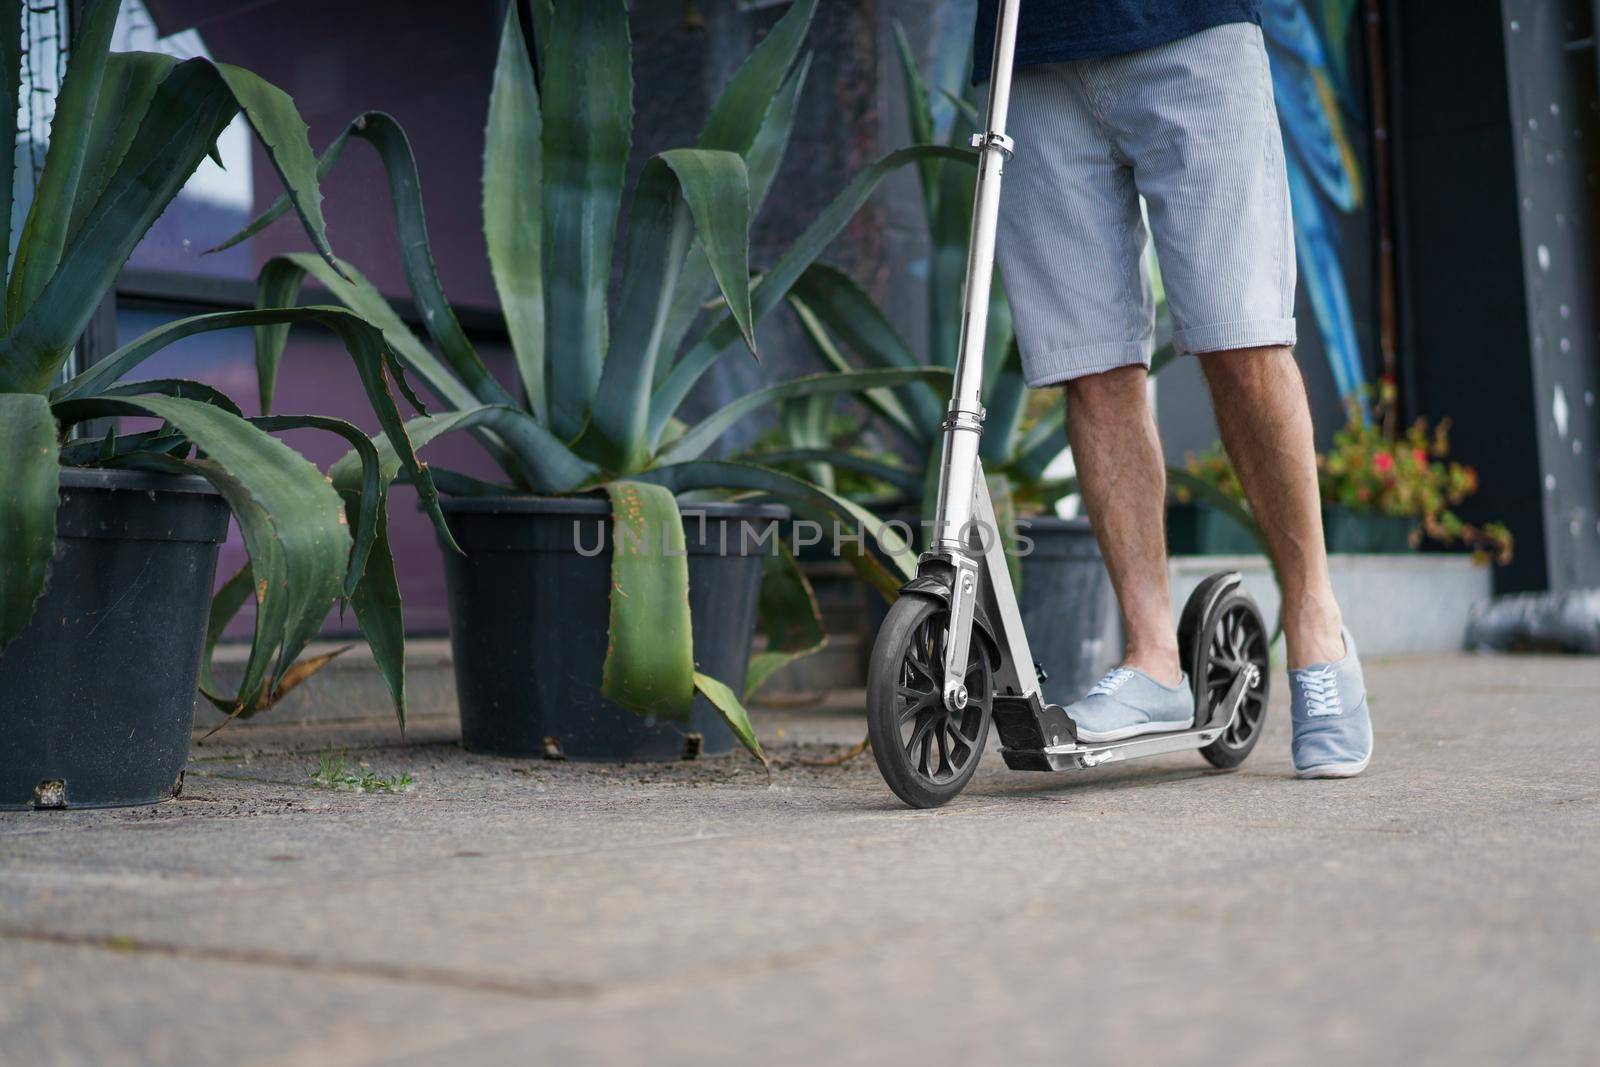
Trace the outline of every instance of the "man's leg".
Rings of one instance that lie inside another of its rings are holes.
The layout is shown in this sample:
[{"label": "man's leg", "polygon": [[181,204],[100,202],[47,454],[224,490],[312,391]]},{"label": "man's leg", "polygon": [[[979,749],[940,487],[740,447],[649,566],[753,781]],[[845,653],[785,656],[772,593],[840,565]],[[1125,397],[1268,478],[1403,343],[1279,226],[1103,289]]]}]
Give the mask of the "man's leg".
[{"label": "man's leg", "polygon": [[1341,615],[1331,589],[1321,524],[1311,423],[1303,382],[1288,347],[1277,346],[1214,352],[1200,357],[1224,441],[1279,570],[1284,605],[1283,622],[1287,643],[1292,727],[1291,760],[1298,776],[1312,778],[1351,777],[1366,769],[1373,750],[1373,736],[1363,673],[1353,644],[1342,630]]},{"label": "man's leg", "polygon": [[[1349,776],[1363,771],[1372,752],[1370,717],[1356,648],[1341,626],[1329,584],[1321,530],[1310,422],[1303,387],[1286,346],[1294,343],[1295,253],[1285,158],[1271,93],[1270,67],[1260,27],[1246,22],[1214,27],[1155,48],[1096,61],[1093,77],[1103,79],[1101,127],[1115,132],[1115,157],[1130,166],[1158,247],[1176,348],[1202,354],[1222,433],[1283,577],[1293,729],[1291,752],[1296,772],[1307,777]],[[1105,553],[1123,582],[1158,581],[1160,498],[1148,499],[1143,537],[1115,519],[1123,505],[1099,478],[1097,506],[1113,524]],[[1124,598],[1146,606],[1129,611],[1131,636],[1140,642],[1159,639],[1138,614],[1153,609],[1154,597],[1134,584]],[[1142,559],[1128,559],[1127,540],[1141,547]],[[1149,472],[1151,451],[1144,450],[1137,468]]]},{"label": "man's leg", "polygon": [[1283,623],[1290,669],[1340,660],[1344,655],[1341,615],[1331,587],[1323,535],[1311,420],[1304,384],[1289,347],[1266,347],[1213,352],[1200,357],[1225,447],[1244,487],[1253,513],[1265,536],[1279,572],[1283,598]]},{"label": "man's leg", "polygon": [[1166,475],[1154,417],[1147,396],[1145,367],[1134,365],[1079,378],[1067,383],[1069,436],[1083,500],[1101,548],[1123,614],[1126,642],[1124,663],[1169,686],[1178,684],[1182,674],[1170,599],[1164,531]]}]

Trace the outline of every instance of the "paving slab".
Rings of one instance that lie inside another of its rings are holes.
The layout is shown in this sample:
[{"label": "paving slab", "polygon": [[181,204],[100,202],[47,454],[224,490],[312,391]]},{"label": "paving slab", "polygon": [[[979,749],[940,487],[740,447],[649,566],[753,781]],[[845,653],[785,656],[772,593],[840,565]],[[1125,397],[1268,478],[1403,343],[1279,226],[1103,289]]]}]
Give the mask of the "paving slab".
[{"label": "paving slab", "polygon": [[[1298,782],[1290,772],[1281,670],[1267,734],[1242,770],[1218,773],[1188,754],[1052,777],[1010,772],[992,754],[959,802],[934,812],[907,811],[884,789],[869,758],[821,767],[862,737],[859,693],[821,707],[757,713],[776,763],[770,775],[743,757],[648,766],[495,759],[463,752],[449,718],[420,720],[402,738],[389,722],[232,726],[195,748],[179,800],[140,810],[0,814],[0,1062],[37,1064],[926,1062],[1421,1063],[1595,1063],[1600,1031],[1600,660],[1456,655],[1374,662],[1369,668],[1378,746],[1370,772],[1355,781]],[[330,749],[364,772],[411,777],[401,794],[330,791],[309,778]]]}]

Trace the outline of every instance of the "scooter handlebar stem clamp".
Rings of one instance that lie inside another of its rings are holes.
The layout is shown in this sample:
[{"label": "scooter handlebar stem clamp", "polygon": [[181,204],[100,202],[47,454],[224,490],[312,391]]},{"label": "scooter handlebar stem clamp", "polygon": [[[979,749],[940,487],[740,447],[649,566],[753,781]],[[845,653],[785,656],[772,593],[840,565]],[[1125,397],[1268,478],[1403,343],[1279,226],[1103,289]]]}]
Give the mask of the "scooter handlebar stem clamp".
[{"label": "scooter handlebar stem clamp", "polygon": [[981,151],[991,147],[999,150],[1008,161],[1012,157],[1014,150],[1014,141],[1005,134],[993,131],[973,133],[969,141],[970,146]]},{"label": "scooter handlebar stem clamp", "polygon": [[945,431],[958,430],[963,430],[981,433],[986,419],[986,411],[981,408],[975,411],[952,407],[947,412],[941,424],[941,429]]}]

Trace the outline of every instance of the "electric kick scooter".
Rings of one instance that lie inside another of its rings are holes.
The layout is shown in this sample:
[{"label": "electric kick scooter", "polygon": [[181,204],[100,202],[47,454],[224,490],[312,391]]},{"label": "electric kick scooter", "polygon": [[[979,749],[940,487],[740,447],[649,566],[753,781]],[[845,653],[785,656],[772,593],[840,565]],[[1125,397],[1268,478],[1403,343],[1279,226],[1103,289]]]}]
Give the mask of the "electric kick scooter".
[{"label": "electric kick scooter", "polygon": [[870,662],[867,695],[870,744],[880,771],[893,792],[914,808],[938,807],[955,797],[971,779],[986,745],[991,720],[1000,735],[1002,757],[1011,769],[1045,771],[1088,768],[1112,762],[1193,749],[1216,767],[1231,768],[1242,762],[1260,737],[1268,696],[1268,634],[1259,610],[1234,572],[1211,574],[1186,602],[1179,624],[1180,656],[1194,691],[1197,715],[1191,728],[1105,743],[1082,742],[1063,707],[1045,702],[1013,589],[978,453],[984,418],[981,397],[984,343],[1002,170],[1014,147],[1005,132],[1020,0],[1000,0],[985,129],[970,141],[980,154],[965,284],[962,326],[951,401],[943,425],[943,448],[931,548],[920,557],[917,576],[903,587],[876,638]]}]

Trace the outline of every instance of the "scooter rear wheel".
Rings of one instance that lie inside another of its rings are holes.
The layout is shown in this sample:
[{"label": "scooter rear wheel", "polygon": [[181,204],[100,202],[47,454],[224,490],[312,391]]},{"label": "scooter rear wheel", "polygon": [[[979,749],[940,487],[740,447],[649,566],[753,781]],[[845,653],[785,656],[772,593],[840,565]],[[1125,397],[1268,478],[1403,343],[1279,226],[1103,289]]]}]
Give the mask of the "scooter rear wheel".
[{"label": "scooter rear wheel", "polygon": [[1258,741],[1264,727],[1269,691],[1269,636],[1257,605],[1249,595],[1236,588],[1215,604],[1199,630],[1192,654],[1196,659],[1190,667],[1198,708],[1205,707],[1218,717],[1227,712],[1220,707],[1237,674],[1248,664],[1254,664],[1257,671],[1255,682],[1246,690],[1239,708],[1228,728],[1216,741],[1200,750],[1203,757],[1214,766],[1226,769],[1240,765]]},{"label": "scooter rear wheel", "polygon": [[991,719],[993,690],[992,669],[975,630],[964,681],[969,695],[966,707],[953,712],[943,702],[945,636],[949,618],[949,609],[935,599],[909,594],[894,602],[877,636],[869,667],[867,698],[869,738],[879,770],[894,793],[910,806],[924,809],[943,805],[960,793],[974,774],[985,746]]}]

